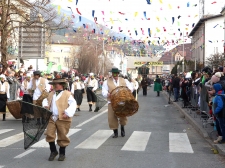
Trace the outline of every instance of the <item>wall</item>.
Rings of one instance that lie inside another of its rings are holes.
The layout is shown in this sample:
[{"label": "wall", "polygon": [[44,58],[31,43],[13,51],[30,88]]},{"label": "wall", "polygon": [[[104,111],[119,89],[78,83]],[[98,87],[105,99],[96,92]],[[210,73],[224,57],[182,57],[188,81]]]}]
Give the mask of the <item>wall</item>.
[{"label": "wall", "polygon": [[192,40],[192,60],[195,61],[203,63],[204,57],[203,59],[204,55],[204,47],[205,49],[204,42],[204,28],[205,26],[203,22],[202,24],[198,29],[193,36],[191,42]]},{"label": "wall", "polygon": [[[224,31],[223,26],[224,28],[224,19],[223,17],[220,17],[212,19],[206,21],[205,24],[205,58],[206,61],[209,56],[210,58],[210,55],[218,53],[223,53],[224,49],[223,50]],[[210,41],[212,42],[209,42]]]},{"label": "wall", "polygon": [[70,60],[72,61],[72,59],[71,59],[67,60],[72,56],[72,54],[78,50],[78,46],[76,46],[69,44],[51,44],[47,46],[46,52],[46,56],[47,62],[53,62],[56,64],[52,66],[52,71],[56,71],[58,70],[58,66],[61,65],[62,69],[67,71],[70,64],[71,64]]}]

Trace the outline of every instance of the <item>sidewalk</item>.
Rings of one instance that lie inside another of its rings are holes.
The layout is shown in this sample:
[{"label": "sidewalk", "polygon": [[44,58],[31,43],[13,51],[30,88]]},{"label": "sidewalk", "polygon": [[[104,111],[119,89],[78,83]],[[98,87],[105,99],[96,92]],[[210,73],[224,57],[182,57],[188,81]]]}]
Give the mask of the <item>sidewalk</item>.
[{"label": "sidewalk", "polygon": [[[171,101],[170,101],[174,106],[178,108],[182,116],[195,128],[198,133],[204,137],[206,141],[210,144],[215,152],[215,154],[218,150],[219,154],[220,154],[225,156],[225,144],[214,144],[213,140],[216,139],[216,131],[214,131],[214,127],[209,124],[208,123],[207,127],[203,127],[202,120],[201,122],[200,116],[196,111],[192,111],[190,112],[188,108],[182,108],[182,101],[177,102],[173,102],[173,96],[171,96]],[[167,92],[163,91],[164,96],[167,98],[169,98],[169,96]]]}]

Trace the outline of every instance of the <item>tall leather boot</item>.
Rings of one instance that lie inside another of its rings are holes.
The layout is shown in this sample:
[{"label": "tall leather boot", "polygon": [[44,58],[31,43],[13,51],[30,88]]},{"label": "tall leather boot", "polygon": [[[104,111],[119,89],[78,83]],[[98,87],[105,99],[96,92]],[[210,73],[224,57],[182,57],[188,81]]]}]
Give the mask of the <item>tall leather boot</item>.
[{"label": "tall leather boot", "polygon": [[117,138],[118,136],[118,129],[114,129],[113,132],[114,132],[114,136],[111,138]]},{"label": "tall leather boot", "polygon": [[3,114],[3,121],[5,121],[6,115],[7,114]]},{"label": "tall leather boot", "polygon": [[92,111],[92,104],[89,104],[89,111]]},{"label": "tall leather boot", "polygon": [[121,125],[121,136],[124,137],[125,135],[125,130],[123,125]]}]

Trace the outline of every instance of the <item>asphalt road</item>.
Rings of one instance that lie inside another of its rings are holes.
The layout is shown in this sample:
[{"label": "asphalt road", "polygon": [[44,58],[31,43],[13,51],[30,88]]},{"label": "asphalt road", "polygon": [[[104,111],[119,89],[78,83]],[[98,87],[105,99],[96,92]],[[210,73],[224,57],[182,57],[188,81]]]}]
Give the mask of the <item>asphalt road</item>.
[{"label": "asphalt road", "polygon": [[10,117],[4,122],[0,120],[0,167],[9,168],[55,168],[59,167],[72,168],[74,167],[79,168],[195,168],[200,167],[221,168],[225,168],[225,158],[217,154],[213,154],[209,145],[192,127],[187,121],[180,117],[180,114],[172,104],[168,106],[167,101],[163,96],[157,98],[151,87],[147,96],[143,97],[140,91],[138,98],[140,107],[138,113],[133,116],[128,118],[128,123],[125,128],[126,134],[125,138],[120,136],[116,139],[112,138],[113,131],[109,130],[107,119],[107,109],[105,106],[99,113],[88,112],[88,106],[86,100],[83,101],[82,111],[75,114],[78,114],[74,117],[70,133],[71,144],[66,148],[66,159],[63,163],[56,160],[48,162],[50,151],[47,143],[43,140],[25,151],[23,148],[23,141],[21,120],[16,120]]}]

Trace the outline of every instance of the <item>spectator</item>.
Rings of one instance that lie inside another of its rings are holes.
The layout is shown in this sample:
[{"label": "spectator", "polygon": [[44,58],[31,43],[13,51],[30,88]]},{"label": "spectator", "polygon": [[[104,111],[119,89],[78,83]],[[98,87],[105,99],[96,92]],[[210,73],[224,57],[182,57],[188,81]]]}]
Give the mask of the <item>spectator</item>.
[{"label": "spectator", "polygon": [[143,96],[147,96],[147,89],[148,83],[146,79],[146,78],[145,76],[141,82],[141,84],[143,91]]},{"label": "spectator", "polygon": [[174,93],[174,102],[178,102],[179,94],[180,80],[178,76],[176,75],[178,74],[175,74],[173,80],[172,81],[172,85]]},{"label": "spectator", "polygon": [[221,84],[217,83],[213,85],[214,90],[215,90],[216,95],[213,101],[214,113],[216,117],[216,119],[218,120],[219,126],[222,134],[222,138],[221,136],[218,137],[217,142],[221,144],[224,144],[225,142],[225,117],[224,100],[225,98],[223,89],[222,88]]},{"label": "spectator", "polygon": [[158,92],[157,93],[157,97],[161,96],[160,95],[160,91],[162,91],[162,87],[161,80],[158,75],[156,75],[156,79],[154,85],[154,91]]}]

